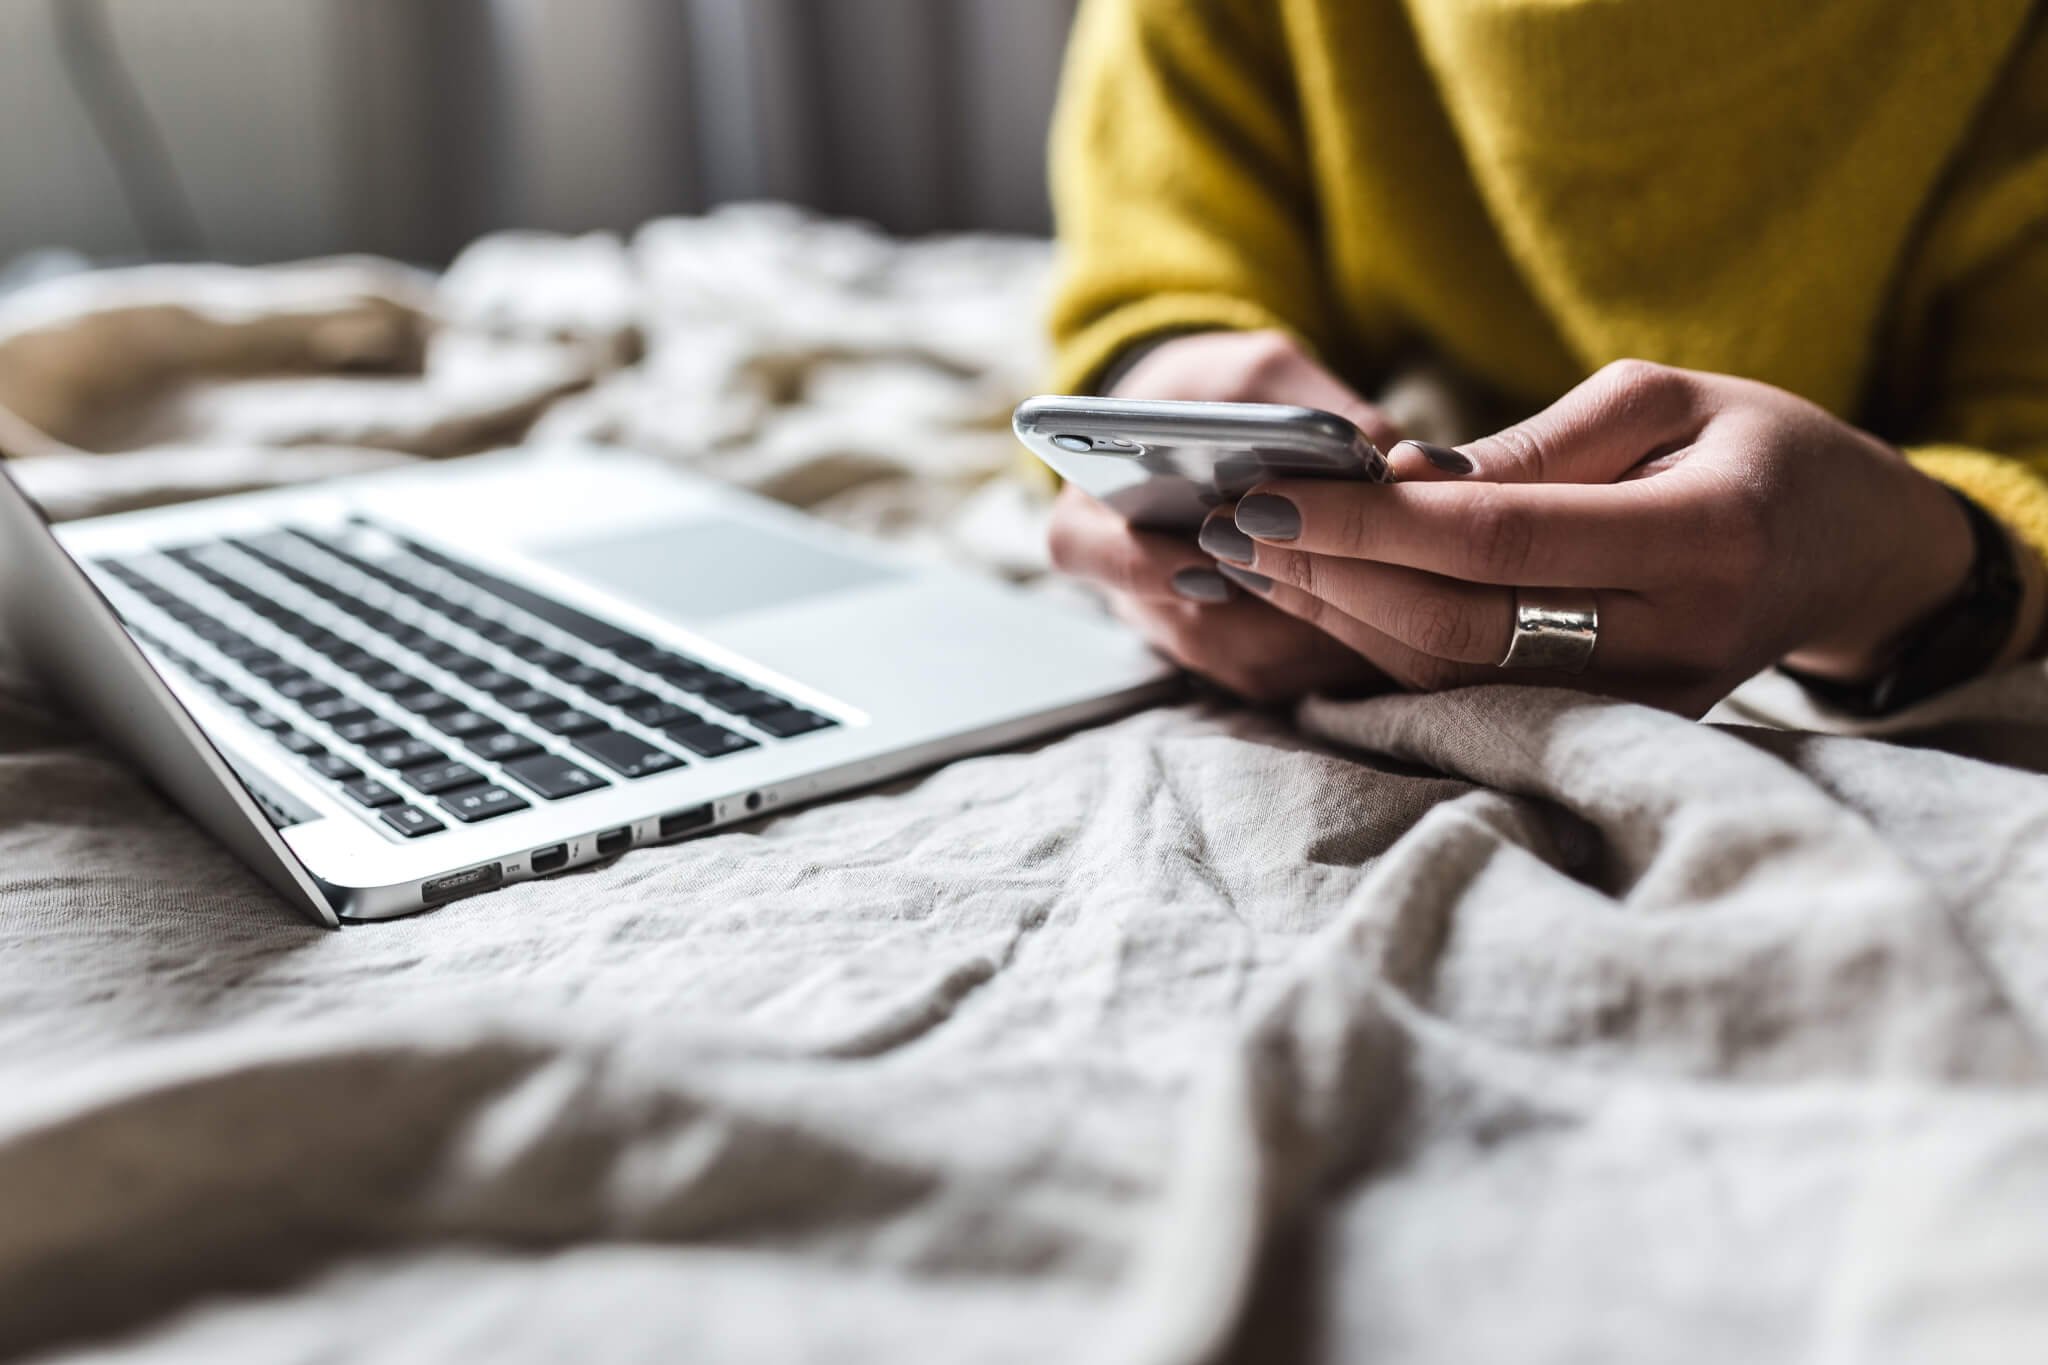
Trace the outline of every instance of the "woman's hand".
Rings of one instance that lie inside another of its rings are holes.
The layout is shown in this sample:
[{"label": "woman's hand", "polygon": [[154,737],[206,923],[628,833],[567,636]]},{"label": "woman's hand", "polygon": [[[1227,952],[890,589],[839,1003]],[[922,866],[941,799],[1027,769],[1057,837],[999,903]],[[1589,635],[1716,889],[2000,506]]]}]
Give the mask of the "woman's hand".
[{"label": "woman's hand", "polygon": [[[1267,484],[1211,518],[1200,540],[1240,583],[1286,613],[1328,633],[1404,685],[1424,690],[1491,681],[1553,682],[1628,697],[1697,716],[1755,672],[1780,660],[1845,680],[1876,673],[1901,635],[1948,600],[1964,582],[1974,549],[1967,520],[1947,492],[1886,445],[1794,395],[1756,382],[1623,361],[1607,367],[1534,419],[1461,449],[1472,470],[1455,474],[1459,453],[1404,447],[1396,461],[1406,481],[1386,486],[1290,481]],[[1599,636],[1587,673],[1572,677],[1498,668],[1512,636],[1515,587],[1590,589],[1599,606]]]},{"label": "woman's hand", "polygon": [[[1387,684],[1370,662],[1342,641],[1287,612],[1233,589],[1193,539],[1134,530],[1113,511],[1071,485],[1058,496],[1049,536],[1054,565],[1103,587],[1116,614],[1182,665],[1254,701],[1280,702],[1318,691],[1356,691]],[[1188,335],[1160,343],[1131,368],[1114,390],[1117,397],[1299,404],[1337,413],[1350,419],[1384,450],[1399,437],[1382,415],[1308,356],[1284,333],[1218,333]]]}]

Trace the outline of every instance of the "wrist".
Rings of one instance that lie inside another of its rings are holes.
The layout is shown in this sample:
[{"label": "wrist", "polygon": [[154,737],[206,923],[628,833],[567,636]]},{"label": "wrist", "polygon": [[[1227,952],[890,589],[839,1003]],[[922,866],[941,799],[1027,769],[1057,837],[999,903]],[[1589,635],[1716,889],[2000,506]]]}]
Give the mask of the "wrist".
[{"label": "wrist", "polygon": [[1904,467],[1900,504],[1909,514],[1891,535],[1871,537],[1885,557],[1880,563],[1845,585],[1849,598],[1828,628],[1783,660],[1802,673],[1846,682],[1870,678],[1884,671],[1895,659],[1900,647],[1917,629],[1953,603],[1969,581],[1977,551],[1971,520],[1949,488],[1933,479]]},{"label": "wrist", "polygon": [[1782,666],[1822,700],[1855,714],[1879,717],[1907,707],[2009,663],[2038,639],[2041,581],[2034,579],[2035,605],[2029,609],[2027,579],[2042,568],[2029,550],[2017,543],[2011,531],[1960,492],[1948,493],[1968,524],[1972,538],[1972,560],[1965,582],[1941,607],[1901,638],[1884,668],[1862,678],[1846,680],[1803,671],[1789,662]]}]

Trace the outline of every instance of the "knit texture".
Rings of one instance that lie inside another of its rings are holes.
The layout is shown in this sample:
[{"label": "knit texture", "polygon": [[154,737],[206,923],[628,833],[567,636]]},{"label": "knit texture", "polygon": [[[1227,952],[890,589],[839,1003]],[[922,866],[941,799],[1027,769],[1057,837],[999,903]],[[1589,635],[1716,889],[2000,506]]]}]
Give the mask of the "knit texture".
[{"label": "knit texture", "polygon": [[1630,356],[1776,383],[1906,447],[1925,470],[1971,494],[2048,555],[2048,45],[2025,0],[1838,0],[1807,6],[1736,0],[1705,7],[1597,0],[1084,0],[1054,136],[1054,187],[1065,254],[1053,317],[1060,387],[1083,390],[1125,346],[1168,327],[1285,327],[1368,390],[1407,354],[1427,348],[1525,407],[1541,406],[1609,360]]}]

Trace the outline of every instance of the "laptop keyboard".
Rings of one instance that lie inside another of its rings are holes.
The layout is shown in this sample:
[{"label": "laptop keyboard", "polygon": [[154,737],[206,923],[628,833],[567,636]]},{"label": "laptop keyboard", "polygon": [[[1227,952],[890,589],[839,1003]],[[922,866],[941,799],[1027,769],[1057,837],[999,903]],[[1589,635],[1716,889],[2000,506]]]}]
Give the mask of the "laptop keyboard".
[{"label": "laptop keyboard", "polygon": [[294,529],[165,550],[161,555],[231,605],[209,608],[205,591],[180,591],[172,575],[147,573],[144,560],[99,560],[96,566],[206,643],[245,677],[234,680],[130,624],[132,632],[263,730],[366,815],[408,839],[554,802],[832,728],[839,722],[700,660],[634,635],[571,606],[432,550],[375,533],[369,554],[347,537]]}]

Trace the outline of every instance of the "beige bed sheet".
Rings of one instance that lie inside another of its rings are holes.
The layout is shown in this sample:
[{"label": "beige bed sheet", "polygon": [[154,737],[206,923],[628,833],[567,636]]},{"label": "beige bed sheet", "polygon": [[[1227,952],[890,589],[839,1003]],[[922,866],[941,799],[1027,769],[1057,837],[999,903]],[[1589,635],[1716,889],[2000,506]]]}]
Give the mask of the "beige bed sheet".
[{"label": "beige bed sheet", "polygon": [[[878,1361],[2016,1361],[2048,1358],[2048,778],[2048,681],[2031,669],[1991,680],[1906,721],[1909,743],[1768,728],[1759,719],[1818,724],[1787,687],[1762,680],[1714,725],[1544,690],[1494,689],[1308,708],[1297,721],[1192,703],[389,925],[327,933],[307,927],[124,768],[17,684],[0,690],[0,1352],[118,1361]],[[23,472],[68,514],[559,435],[634,443],[949,558],[1032,576],[1043,508],[1012,478],[1003,416],[1033,378],[1042,246],[986,239],[899,246],[856,228],[755,209],[651,226],[632,241],[492,238],[434,283],[357,261],[274,275],[75,281],[0,305],[0,390],[25,341],[48,365],[138,302],[166,320],[149,379],[44,393],[37,418],[56,438]],[[331,352],[271,348],[284,312],[330,330]],[[196,328],[219,361],[178,365]]]}]

